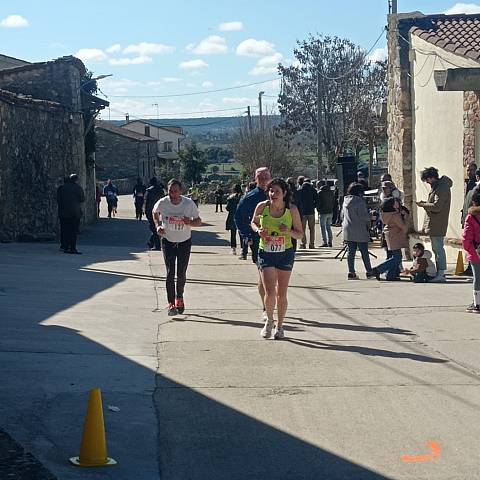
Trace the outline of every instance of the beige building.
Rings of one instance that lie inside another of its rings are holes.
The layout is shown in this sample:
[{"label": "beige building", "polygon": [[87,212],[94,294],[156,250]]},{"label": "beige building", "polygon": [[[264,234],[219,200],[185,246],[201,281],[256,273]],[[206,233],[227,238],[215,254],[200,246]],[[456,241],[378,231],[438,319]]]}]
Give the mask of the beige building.
[{"label": "beige building", "polygon": [[169,126],[160,126],[153,122],[149,122],[142,120],[136,120],[132,121],[128,121],[121,127],[157,140],[158,148],[158,156],[160,159],[171,160],[176,160],[178,157],[178,152],[180,149],[185,136],[181,127]]},{"label": "beige building", "polygon": [[[476,160],[480,164],[480,105],[478,93],[471,89],[480,90],[480,82],[472,84],[471,77],[480,71],[480,15],[425,16],[417,12],[412,14],[398,14],[389,16],[389,91],[388,112],[389,168],[398,186],[405,191],[406,204],[412,213],[415,233],[411,235],[411,242],[421,240],[427,244],[429,240],[421,235],[425,212],[414,203],[419,200],[426,200],[430,186],[420,181],[420,173],[424,168],[432,166],[438,168],[440,175],[446,175],[453,180],[452,199],[446,243],[449,262],[455,261],[461,245],[462,226],[460,221],[464,198],[465,166]],[[452,77],[452,70],[457,70],[454,74],[463,81],[445,83],[445,77]]]}]

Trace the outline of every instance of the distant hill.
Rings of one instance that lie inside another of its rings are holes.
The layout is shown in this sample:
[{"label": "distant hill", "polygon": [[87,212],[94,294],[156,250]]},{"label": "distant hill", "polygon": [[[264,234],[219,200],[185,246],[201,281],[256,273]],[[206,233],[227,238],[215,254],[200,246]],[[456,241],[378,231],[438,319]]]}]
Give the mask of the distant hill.
[{"label": "distant hill", "polygon": [[[199,143],[207,145],[214,144],[230,144],[237,130],[242,123],[247,121],[246,117],[210,117],[192,118],[170,119],[143,119],[131,118],[131,120],[142,120],[149,123],[162,126],[179,126],[183,128],[185,134]],[[119,120],[112,120],[111,123],[118,125],[122,125],[126,122]],[[253,121],[258,121],[258,117],[252,117]],[[279,119],[280,117],[275,116],[275,119]]]}]

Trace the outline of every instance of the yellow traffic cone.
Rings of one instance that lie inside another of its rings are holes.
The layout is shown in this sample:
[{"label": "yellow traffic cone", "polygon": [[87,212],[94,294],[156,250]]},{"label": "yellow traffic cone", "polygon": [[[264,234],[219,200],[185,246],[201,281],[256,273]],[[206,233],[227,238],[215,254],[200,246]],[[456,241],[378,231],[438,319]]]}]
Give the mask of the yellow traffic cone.
[{"label": "yellow traffic cone", "polygon": [[458,252],[456,267],[455,271],[455,275],[462,275],[465,269],[464,266],[463,256],[463,252],[461,251]]},{"label": "yellow traffic cone", "polygon": [[107,452],[104,423],[101,392],[98,388],[90,391],[88,406],[84,425],[83,434],[79,457],[74,457],[70,458],[70,462],[74,465],[84,467],[95,467],[117,465],[116,461],[107,457]]}]

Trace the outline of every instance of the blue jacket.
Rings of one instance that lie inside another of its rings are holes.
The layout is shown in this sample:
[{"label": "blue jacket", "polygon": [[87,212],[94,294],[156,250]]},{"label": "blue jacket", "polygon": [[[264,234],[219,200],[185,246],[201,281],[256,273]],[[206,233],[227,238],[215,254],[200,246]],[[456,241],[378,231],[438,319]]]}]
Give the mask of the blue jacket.
[{"label": "blue jacket", "polygon": [[249,192],[240,200],[234,217],[235,223],[242,237],[251,239],[254,234],[250,226],[256,206],[261,202],[267,200],[267,194],[262,190],[257,187]]}]

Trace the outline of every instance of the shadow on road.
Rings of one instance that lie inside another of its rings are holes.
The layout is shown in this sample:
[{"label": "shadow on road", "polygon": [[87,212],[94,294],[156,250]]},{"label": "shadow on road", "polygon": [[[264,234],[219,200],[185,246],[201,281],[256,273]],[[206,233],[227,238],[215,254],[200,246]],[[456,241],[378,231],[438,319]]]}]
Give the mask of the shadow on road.
[{"label": "shadow on road", "polygon": [[[126,278],[139,278],[152,281],[156,277],[135,275],[128,272],[128,263],[136,259],[132,251],[138,251],[148,234],[145,222],[117,219],[101,221],[82,235],[79,242],[85,255],[73,256],[59,254],[55,245],[0,245],[0,378],[0,417],[5,428],[30,449],[61,479],[72,478],[130,480],[152,480],[158,477],[157,467],[149,470],[142,462],[142,458],[157,459],[162,480],[206,479],[214,480],[277,479],[382,480],[386,477],[218,402],[208,396],[157,373],[84,336],[81,321],[74,328],[42,325],[45,321],[117,285]],[[105,412],[110,455],[120,462],[118,467],[107,470],[74,470],[65,460],[78,452],[87,392],[97,386],[102,388],[105,404],[113,403],[121,408],[119,413]],[[126,261],[124,274],[89,267],[95,262]],[[106,311],[92,312],[86,306],[85,315],[96,315],[101,323],[115,334],[115,319]],[[142,405],[151,405],[152,393],[158,425],[146,421]],[[224,245],[223,241],[205,235],[197,238],[197,245],[203,238],[210,245]],[[199,280],[204,286],[217,283]],[[149,441],[155,446],[155,451],[149,450]],[[139,328],[140,320],[131,329]]]}]

